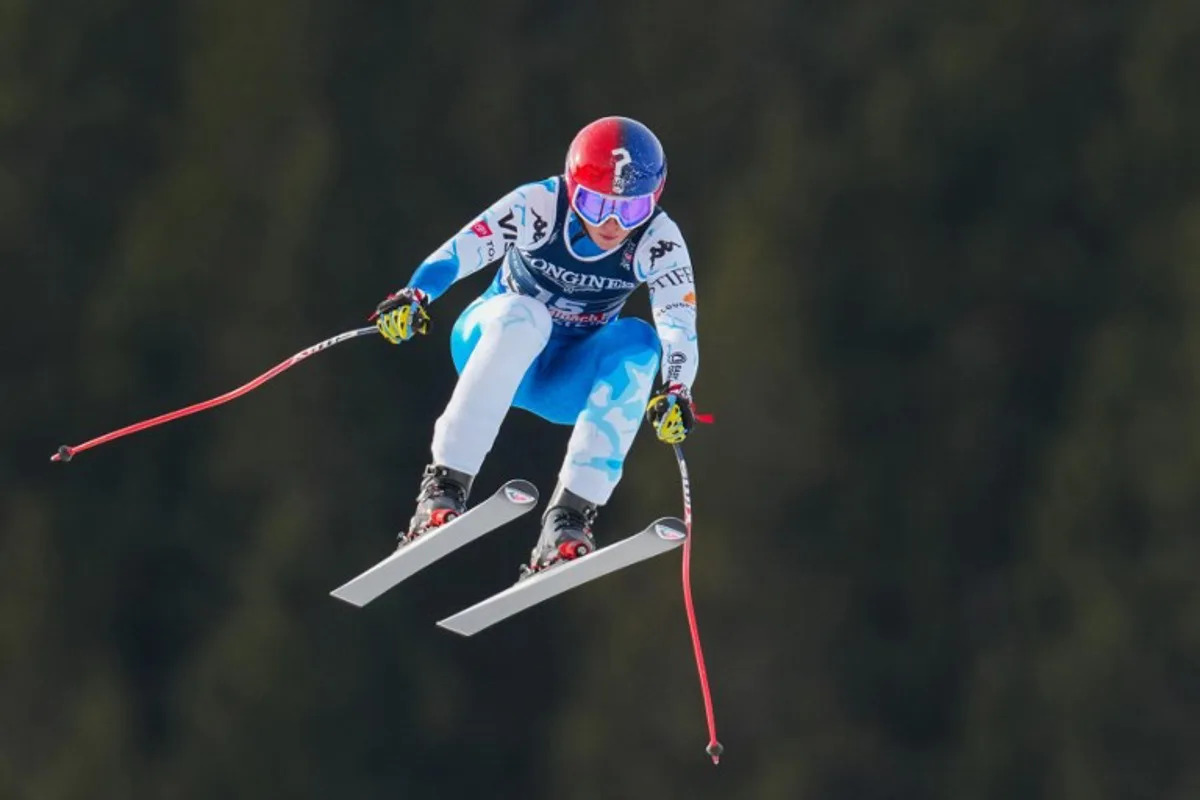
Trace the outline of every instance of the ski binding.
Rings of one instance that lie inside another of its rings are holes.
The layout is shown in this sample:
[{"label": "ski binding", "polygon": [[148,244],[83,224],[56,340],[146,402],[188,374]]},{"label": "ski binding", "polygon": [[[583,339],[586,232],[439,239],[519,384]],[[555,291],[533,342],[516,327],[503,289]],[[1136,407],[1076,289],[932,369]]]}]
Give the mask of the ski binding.
[{"label": "ski binding", "polygon": [[445,524],[424,533],[411,542],[401,546],[393,553],[369,569],[331,592],[332,596],[359,607],[367,604],[412,575],[452,552],[533,509],[538,502],[538,492],[531,482],[511,479],[490,497]]},{"label": "ski binding", "polygon": [[558,563],[524,578],[505,590],[437,623],[441,627],[464,636],[469,636],[561,593],[623,568],[669,551],[681,545],[687,537],[685,523],[675,518],[661,518],[638,533],[575,559]]}]

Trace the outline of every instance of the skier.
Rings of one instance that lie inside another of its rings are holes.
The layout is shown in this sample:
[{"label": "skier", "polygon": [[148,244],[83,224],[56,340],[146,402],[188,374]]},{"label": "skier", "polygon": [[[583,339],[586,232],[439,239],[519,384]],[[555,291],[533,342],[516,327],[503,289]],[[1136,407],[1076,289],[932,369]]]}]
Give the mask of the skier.
[{"label": "skier", "polygon": [[[570,144],[563,175],[524,185],[500,199],[419,264],[407,285],[380,303],[374,316],[379,332],[394,345],[429,331],[429,305],[457,281],[497,262],[499,267],[489,288],[460,314],[451,334],[451,352],[460,379],[433,432],[432,462],[425,469],[411,526],[399,538],[400,547],[465,512],[472,482],[492,446],[509,407],[515,405],[556,424],[574,426],[558,482],[542,520],[542,529],[524,576],[595,550],[592,524],[621,478],[623,465],[644,411],[659,441],[681,443],[696,423],[690,395],[698,364],[694,278],[688,251],[679,229],[659,205],[668,166],[659,140],[645,125],[625,117],[606,117],[586,125]],[[648,284],[654,327],[637,318],[618,318],[627,298],[642,283]],[[656,372],[661,372],[662,387],[651,397]]]}]

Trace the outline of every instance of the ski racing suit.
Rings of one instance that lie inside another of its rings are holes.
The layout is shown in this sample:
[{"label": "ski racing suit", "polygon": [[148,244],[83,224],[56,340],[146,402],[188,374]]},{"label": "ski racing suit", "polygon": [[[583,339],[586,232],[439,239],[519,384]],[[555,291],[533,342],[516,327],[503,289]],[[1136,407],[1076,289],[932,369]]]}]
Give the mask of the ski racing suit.
[{"label": "ski racing suit", "polygon": [[[613,250],[601,252],[569,205],[563,180],[555,177],[521,186],[500,199],[428,257],[415,271],[408,285],[435,299],[455,282],[499,261],[499,268],[489,288],[463,311],[451,333],[451,353],[460,377],[446,409],[436,423],[431,450],[434,462],[473,475],[478,473],[509,408],[514,405],[556,424],[575,425],[559,477],[563,486],[593,504],[604,505],[617,484],[661,365],[663,382],[692,388],[698,365],[694,277],[688,250],[678,227],[661,208]],[[623,305],[640,283],[648,284],[654,327],[639,318],[619,318]]]}]

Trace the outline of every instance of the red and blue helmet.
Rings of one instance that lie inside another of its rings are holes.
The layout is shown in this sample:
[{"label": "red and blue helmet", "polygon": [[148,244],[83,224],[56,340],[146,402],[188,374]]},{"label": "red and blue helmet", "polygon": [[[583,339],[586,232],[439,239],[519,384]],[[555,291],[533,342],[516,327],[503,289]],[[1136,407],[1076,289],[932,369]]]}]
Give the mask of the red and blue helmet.
[{"label": "red and blue helmet", "polygon": [[652,214],[665,185],[667,166],[664,151],[657,137],[643,124],[627,117],[604,117],[587,125],[577,134],[568,151],[565,169],[565,179],[570,205],[581,218],[594,225],[599,225],[612,216],[626,230],[635,228],[646,222]]}]

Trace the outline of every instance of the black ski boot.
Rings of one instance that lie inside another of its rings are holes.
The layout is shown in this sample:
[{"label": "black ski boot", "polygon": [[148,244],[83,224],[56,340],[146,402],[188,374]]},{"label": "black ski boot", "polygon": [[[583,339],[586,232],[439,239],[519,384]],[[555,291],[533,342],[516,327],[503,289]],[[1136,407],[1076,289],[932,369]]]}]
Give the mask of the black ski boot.
[{"label": "black ski boot", "polygon": [[522,567],[520,578],[526,578],[562,561],[572,560],[595,550],[596,546],[591,527],[596,521],[598,507],[566,489],[560,483],[550,500],[549,506],[543,517],[543,526],[539,540],[531,555],[530,564]]},{"label": "black ski boot", "polygon": [[408,531],[400,535],[398,545],[402,546],[411,542],[427,531],[444,524],[465,512],[473,476],[440,465],[430,464],[425,468],[415,513],[411,520]]}]

